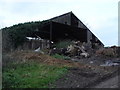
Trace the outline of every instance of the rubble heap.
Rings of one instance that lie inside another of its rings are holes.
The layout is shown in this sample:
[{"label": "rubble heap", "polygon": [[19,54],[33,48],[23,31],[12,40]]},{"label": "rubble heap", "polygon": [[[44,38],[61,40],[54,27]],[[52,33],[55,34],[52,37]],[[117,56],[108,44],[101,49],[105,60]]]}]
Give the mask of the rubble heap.
[{"label": "rubble heap", "polygon": [[86,58],[91,56],[95,51],[91,46],[89,43],[87,43],[83,42],[83,43],[79,41],[72,41],[72,43],[65,48],[59,48],[55,47],[50,50],[49,54],[52,55],[57,53],[58,54],[73,57],[71,56],[85,57]]}]

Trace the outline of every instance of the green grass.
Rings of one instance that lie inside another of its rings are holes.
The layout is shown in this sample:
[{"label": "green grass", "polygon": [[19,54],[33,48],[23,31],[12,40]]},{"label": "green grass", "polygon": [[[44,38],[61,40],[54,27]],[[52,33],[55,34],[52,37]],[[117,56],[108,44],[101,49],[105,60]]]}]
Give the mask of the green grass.
[{"label": "green grass", "polygon": [[62,67],[50,65],[42,64],[35,62],[27,62],[23,64],[14,65],[16,66],[13,69],[14,64],[12,67],[13,68],[4,68],[3,73],[3,85],[2,83],[3,88],[47,88],[49,83],[53,83],[54,82],[67,72],[67,68],[66,67]]},{"label": "green grass", "polygon": [[58,59],[69,60],[70,58],[70,57],[62,55],[56,54],[55,54],[51,56]]},{"label": "green grass", "polygon": [[55,54],[53,55],[51,56],[58,59],[64,59],[65,57],[65,56],[57,54]]}]

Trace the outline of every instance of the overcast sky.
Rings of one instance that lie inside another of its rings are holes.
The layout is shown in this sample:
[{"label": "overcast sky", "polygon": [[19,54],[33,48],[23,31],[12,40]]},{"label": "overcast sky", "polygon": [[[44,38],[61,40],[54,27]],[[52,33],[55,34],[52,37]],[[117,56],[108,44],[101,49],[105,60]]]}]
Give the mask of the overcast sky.
[{"label": "overcast sky", "polygon": [[15,24],[22,23],[30,21],[40,21],[52,18],[53,17],[58,16],[65,13],[72,11],[90,30],[106,45],[104,46],[118,45],[118,1],[120,0],[0,0],[0,28],[8,27]]}]

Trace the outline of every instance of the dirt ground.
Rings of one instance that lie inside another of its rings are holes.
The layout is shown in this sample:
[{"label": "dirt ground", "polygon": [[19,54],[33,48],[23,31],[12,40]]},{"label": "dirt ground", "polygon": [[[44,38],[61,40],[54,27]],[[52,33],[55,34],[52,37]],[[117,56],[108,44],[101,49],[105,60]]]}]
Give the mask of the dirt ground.
[{"label": "dirt ground", "polygon": [[119,88],[120,84],[119,79],[120,76],[116,75],[118,76],[115,76],[103,82],[101,82],[97,85],[90,88]]},{"label": "dirt ground", "polygon": [[70,67],[69,70],[69,72],[61,78],[54,83],[53,84],[49,84],[49,87],[53,87],[53,86],[57,88],[88,88],[93,86],[107,79],[111,78],[114,74],[118,74],[118,72],[119,66],[100,66],[100,65],[105,63],[106,60],[116,60],[120,59],[120,58],[103,58],[95,56],[88,58],[83,58],[79,59],[74,57],[71,58],[71,60],[64,60],[56,59],[48,55],[45,55],[37,52],[27,51],[16,51],[18,52],[14,52],[6,55],[8,56],[12,58],[12,57],[17,60],[21,60],[21,62],[25,62],[27,60],[35,60],[41,63],[45,63],[51,65],[67,66]]},{"label": "dirt ground", "polygon": [[54,84],[50,85],[50,87],[54,85],[56,88],[89,88],[98,84],[103,81],[108,79],[112,77],[113,75],[119,73],[115,70],[111,70],[111,73],[109,70],[108,72],[101,70],[102,71],[98,71],[86,68],[83,69],[79,68],[70,68],[68,73],[64,76],[55,82]]},{"label": "dirt ground", "polygon": [[55,84],[49,85],[52,86],[54,85],[56,88],[91,88],[91,87],[96,85],[100,83],[100,82],[110,78],[110,76],[111,78],[113,74],[108,73],[104,74],[97,73],[89,70],[74,68],[72,68],[68,71],[70,72],[63,77],[54,83]]}]

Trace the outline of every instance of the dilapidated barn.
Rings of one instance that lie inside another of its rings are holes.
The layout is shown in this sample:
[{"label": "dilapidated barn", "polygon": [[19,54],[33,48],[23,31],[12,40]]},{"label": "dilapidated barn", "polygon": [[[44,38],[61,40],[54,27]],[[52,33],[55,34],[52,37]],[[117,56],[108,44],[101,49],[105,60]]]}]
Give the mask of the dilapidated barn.
[{"label": "dilapidated barn", "polygon": [[73,40],[79,40],[81,42],[92,43],[96,43],[101,46],[105,46],[104,45],[90,30],[75,16],[72,12],[68,12],[68,13],[52,18],[46,21],[48,22],[44,23],[42,27],[38,28],[39,29],[35,31],[35,35],[37,35],[44,39],[49,39],[51,41],[56,42],[60,40],[68,39]]}]

